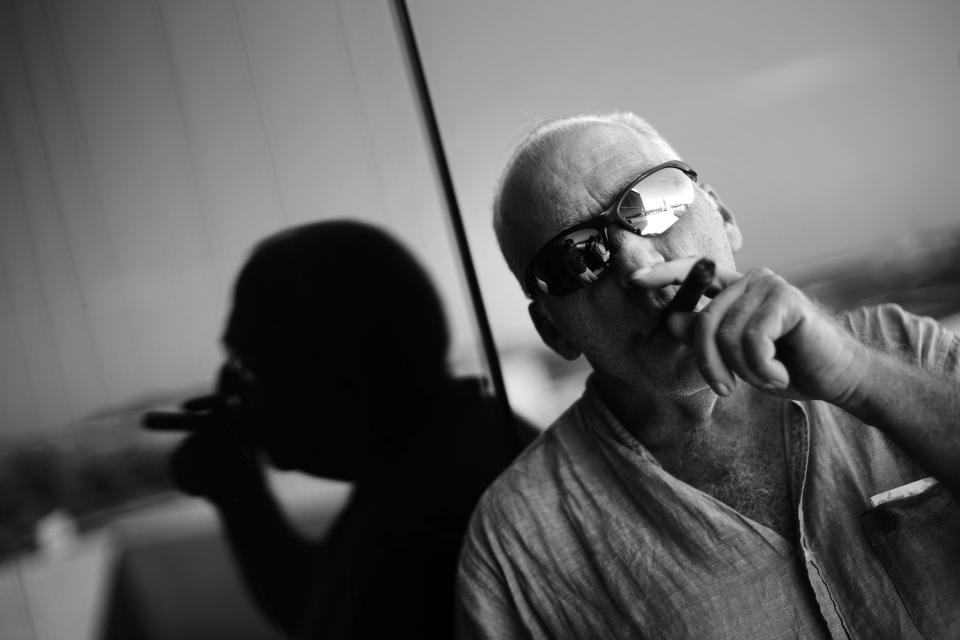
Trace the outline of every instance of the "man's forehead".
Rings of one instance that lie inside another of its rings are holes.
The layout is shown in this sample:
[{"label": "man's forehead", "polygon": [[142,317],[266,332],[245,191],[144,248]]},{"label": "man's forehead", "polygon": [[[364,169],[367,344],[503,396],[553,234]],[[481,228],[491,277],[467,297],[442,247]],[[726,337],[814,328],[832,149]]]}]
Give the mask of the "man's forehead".
[{"label": "man's forehead", "polygon": [[580,219],[601,213],[632,179],[647,169],[672,158],[666,158],[660,147],[626,126],[608,123],[590,123],[555,133],[543,146],[530,195],[536,199],[536,225],[545,237]]},{"label": "man's forehead", "polygon": [[607,123],[590,123],[578,126],[556,134],[552,143],[545,145],[545,161],[560,168],[570,174],[565,176],[569,182],[582,182],[602,180],[612,172],[634,171],[638,162],[643,162],[645,154],[642,145],[642,140],[638,134],[625,126]]}]

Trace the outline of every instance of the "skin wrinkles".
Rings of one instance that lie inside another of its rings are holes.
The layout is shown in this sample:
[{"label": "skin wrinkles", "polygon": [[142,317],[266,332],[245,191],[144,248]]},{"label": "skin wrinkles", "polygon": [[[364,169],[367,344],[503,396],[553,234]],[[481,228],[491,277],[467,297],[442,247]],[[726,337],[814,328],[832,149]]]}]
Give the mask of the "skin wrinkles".
[{"label": "skin wrinkles", "polygon": [[[631,286],[629,275],[638,268],[687,256],[707,256],[725,268],[734,269],[733,252],[718,205],[702,188],[695,184],[695,199],[684,216],[663,236],[641,237],[614,225],[608,228],[614,264],[598,281],[567,296],[534,296],[530,315],[543,317],[549,330],[541,336],[560,354],[571,359],[582,353],[595,370],[601,393],[613,407],[621,407],[625,414],[642,414],[648,418],[643,429],[656,433],[658,428],[648,424],[659,415],[668,424],[676,413],[704,415],[713,410],[716,400],[697,368],[691,349],[660,328],[662,308],[677,290],[675,284],[665,289],[648,289]],[[541,193],[544,197],[536,209],[534,228],[538,228],[526,261],[562,228],[596,216],[643,170],[675,158],[648,144],[635,131],[618,125],[595,123],[576,129],[540,149],[536,171],[514,186],[513,196]],[[636,406],[623,407],[624,398]]]},{"label": "skin wrinkles", "polygon": [[[536,178],[535,187],[541,197],[539,209],[550,216],[552,225],[539,225],[536,246],[540,247],[563,229],[575,223],[595,217],[611,205],[613,200],[640,171],[631,170],[623,149],[623,139],[613,137],[633,134],[630,130],[618,125],[606,124],[602,125],[592,124],[590,130],[598,129],[597,134],[601,139],[590,146],[586,151],[579,145],[565,139],[554,145],[555,150],[543,152],[549,159]],[[631,150],[631,155],[644,156],[637,147]],[[647,157],[642,157],[641,162],[648,162]]]},{"label": "skin wrinkles", "polygon": [[[656,154],[663,159],[653,163],[654,158],[645,156],[640,135],[631,128],[618,124],[592,122],[578,125],[571,130],[580,133],[590,129],[592,142],[588,147],[573,143],[564,137],[541,142],[535,153],[535,159],[527,158],[503,184],[499,205],[502,210],[529,212],[524,215],[512,216],[510,223],[513,248],[509,251],[508,262],[519,277],[526,265],[544,244],[563,229],[581,220],[594,217],[606,209],[630,182],[640,173],[639,166],[651,166],[677,157],[664,151]],[[637,158],[632,162],[625,161],[624,154],[628,152]]]},{"label": "skin wrinkles", "polygon": [[[703,254],[712,257],[722,264],[730,264],[732,259],[724,256],[720,250],[702,251],[700,246],[687,240],[685,230],[699,225],[712,212],[704,210],[702,197],[698,196],[698,201],[684,217],[664,236],[653,238],[639,237],[622,228],[609,228],[614,263],[611,269],[592,285],[562,297],[539,296],[537,300],[557,323],[563,334],[569,337],[594,365],[623,379],[656,375],[664,366],[650,367],[649,357],[642,357],[643,363],[633,363],[632,371],[625,370],[622,362],[609,362],[609,353],[620,354],[625,352],[657,350],[658,344],[643,344],[649,342],[662,343],[667,352],[653,359],[662,363],[667,360],[666,369],[671,369],[669,361],[676,357],[680,344],[664,332],[653,335],[660,322],[660,311],[678,289],[674,284],[665,289],[642,289],[626,285],[627,276],[637,268],[687,256]],[[598,335],[611,333],[620,336],[619,340],[598,342]]]}]

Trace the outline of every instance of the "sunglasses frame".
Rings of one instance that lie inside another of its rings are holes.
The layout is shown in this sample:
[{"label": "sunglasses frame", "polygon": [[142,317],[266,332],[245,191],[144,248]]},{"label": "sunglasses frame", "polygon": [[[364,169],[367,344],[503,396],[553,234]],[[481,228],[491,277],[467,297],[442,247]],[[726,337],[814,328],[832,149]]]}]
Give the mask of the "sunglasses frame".
[{"label": "sunglasses frame", "polygon": [[629,183],[616,199],[613,205],[591,219],[566,227],[545,243],[530,262],[524,274],[524,282],[525,292],[528,298],[533,298],[534,292],[539,291],[553,295],[569,295],[583,286],[564,293],[554,293],[543,290],[537,283],[537,279],[535,275],[535,265],[543,258],[545,253],[550,250],[566,235],[584,229],[593,229],[599,231],[609,248],[609,240],[606,229],[611,224],[615,223],[637,235],[648,237],[658,236],[666,232],[645,234],[642,229],[638,229],[619,213],[624,200],[634,187],[645,179],[663,169],[672,168],[678,169],[688,176],[694,184],[699,184],[696,172],[685,163],[678,160],[672,160],[655,166],[643,172]]}]

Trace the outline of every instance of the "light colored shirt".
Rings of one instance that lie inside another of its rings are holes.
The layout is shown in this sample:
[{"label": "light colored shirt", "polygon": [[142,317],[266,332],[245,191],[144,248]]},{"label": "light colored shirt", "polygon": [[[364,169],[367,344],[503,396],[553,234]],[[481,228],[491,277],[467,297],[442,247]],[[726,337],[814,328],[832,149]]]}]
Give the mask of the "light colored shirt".
[{"label": "light colored shirt", "polygon": [[[960,638],[960,504],[937,483],[927,483],[914,495],[896,493],[874,508],[871,498],[929,476],[873,428],[827,403],[784,401],[781,417],[800,539],[791,541],[667,473],[648,451],[614,417],[589,382],[585,392],[486,492],[473,516],[461,554],[457,590],[458,637],[504,640],[516,638],[719,638],[745,640],[775,638]],[[932,320],[915,318],[892,304],[848,313],[850,328],[881,348],[898,351],[919,365],[960,380],[960,341]]]}]

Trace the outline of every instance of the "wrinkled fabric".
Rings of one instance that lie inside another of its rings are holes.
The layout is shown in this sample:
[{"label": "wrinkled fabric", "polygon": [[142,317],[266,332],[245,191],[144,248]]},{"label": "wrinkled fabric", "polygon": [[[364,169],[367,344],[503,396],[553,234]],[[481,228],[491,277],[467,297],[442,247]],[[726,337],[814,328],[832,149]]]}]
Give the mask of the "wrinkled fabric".
[{"label": "wrinkled fabric", "polygon": [[[782,421],[800,537],[791,541],[665,472],[656,460],[613,416],[589,381],[585,392],[486,492],[474,514],[461,554],[457,590],[458,637],[463,638],[681,638],[745,640],[775,638],[960,638],[960,504],[937,484],[916,496],[872,507],[870,497],[928,476],[879,432],[825,402],[783,402]],[[854,311],[845,317],[852,331],[880,347],[895,350],[921,366],[960,379],[960,342],[933,320],[913,317],[892,305]]]}]

